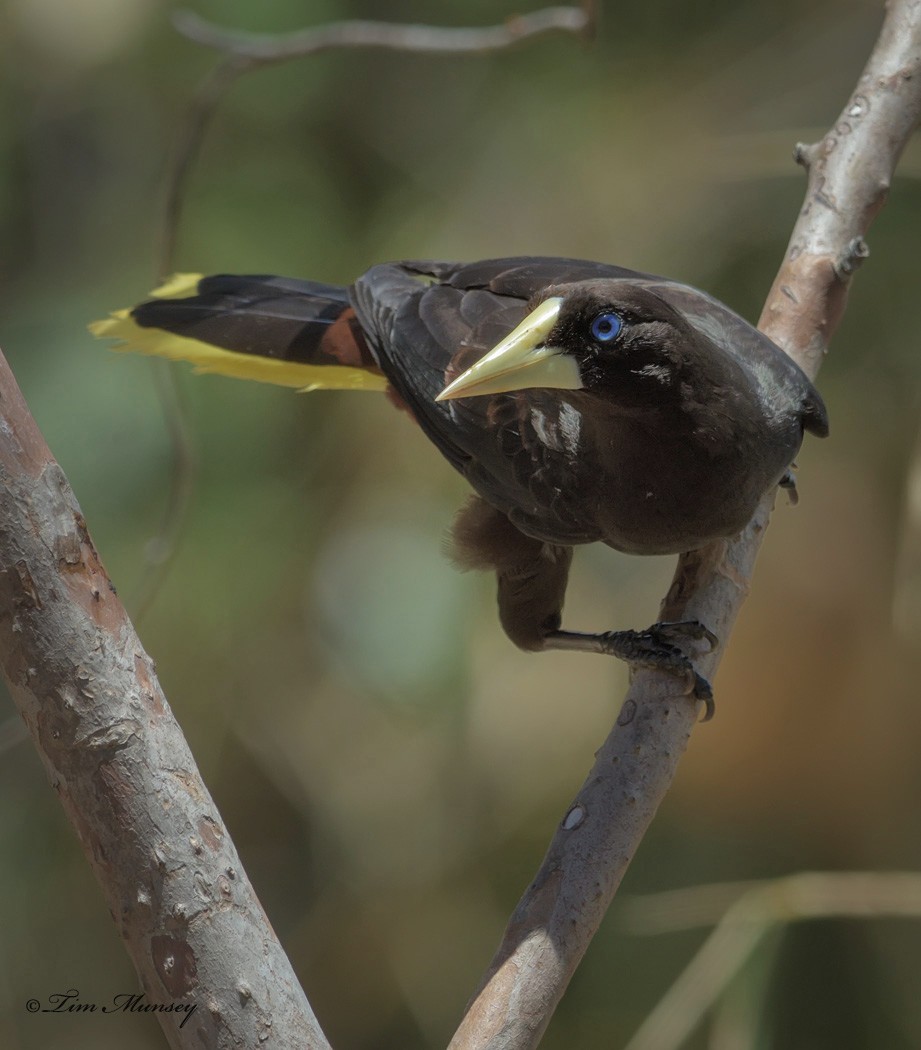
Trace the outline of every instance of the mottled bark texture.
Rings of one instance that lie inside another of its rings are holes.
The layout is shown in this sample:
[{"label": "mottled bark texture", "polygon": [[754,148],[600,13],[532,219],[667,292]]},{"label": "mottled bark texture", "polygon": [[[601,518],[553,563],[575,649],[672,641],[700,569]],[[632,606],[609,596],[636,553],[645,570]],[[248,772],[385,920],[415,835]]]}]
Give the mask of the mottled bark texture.
[{"label": "mottled bark texture", "polygon": [[[693,703],[675,693],[675,682],[666,675],[645,670],[636,673],[615,728],[597,753],[595,764],[558,829],[536,877],[518,905],[497,952],[451,1045],[454,1050],[522,1050],[536,1046],[620,883],[626,869],[671,782],[697,716]],[[866,252],[862,238],[884,202],[897,160],[921,113],[921,0],[891,0],[879,39],[854,92],[836,123],[818,145],[797,148],[796,159],[810,168],[806,198],[779,273],[763,310],[760,326],[814,377],[844,309],[849,277]],[[749,586],[756,555],[774,503],[771,495],[739,538],[682,557],[662,610],[663,620],[698,619],[722,638],[722,650],[697,657],[700,672],[712,677]],[[734,698],[718,695],[718,703],[731,703]]]},{"label": "mottled bark texture", "polygon": [[172,1048],[324,1048],[329,1047],[252,887],[158,683],[155,672],[97,555],[73,492],[38,431],[5,360],[0,355],[0,659],[3,675],[37,746],[53,786],[76,829],[151,1003],[194,1005],[194,1011],[157,1014]]}]

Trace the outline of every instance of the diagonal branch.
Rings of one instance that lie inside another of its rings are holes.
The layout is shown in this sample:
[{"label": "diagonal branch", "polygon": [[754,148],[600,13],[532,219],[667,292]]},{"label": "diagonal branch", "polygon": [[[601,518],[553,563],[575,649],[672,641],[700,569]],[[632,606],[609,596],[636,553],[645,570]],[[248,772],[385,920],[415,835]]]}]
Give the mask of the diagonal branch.
[{"label": "diagonal branch", "polygon": [[[452,1042],[453,1050],[480,1048],[519,1050],[536,1046],[618,887],[628,865],[671,782],[697,716],[690,702],[674,695],[674,681],[659,673],[637,671],[614,729],[599,750],[593,768],[560,825],[537,874],[516,908],[499,948]],[[921,116],[921,0],[890,0],[885,22],[865,70],[839,118],[820,144],[797,149],[797,159],[810,165],[806,199],[760,321],[764,330],[814,376],[845,308],[849,276],[866,252],[863,238],[883,203],[901,151]],[[770,495],[740,537],[682,556],[661,613],[664,620],[697,619],[709,625],[725,643],[749,587],[755,560],[774,502]],[[720,652],[699,658],[702,671],[712,676]]]},{"label": "diagonal branch", "polygon": [[237,853],[157,681],[155,672],[95,551],[73,493],[42,437],[4,358],[0,355],[0,656],[3,676],[39,751],[52,784],[73,823],[140,978],[146,1001],[168,1009],[157,1014],[171,1046],[177,1050],[267,1045],[327,1050],[329,1046],[247,877]]}]

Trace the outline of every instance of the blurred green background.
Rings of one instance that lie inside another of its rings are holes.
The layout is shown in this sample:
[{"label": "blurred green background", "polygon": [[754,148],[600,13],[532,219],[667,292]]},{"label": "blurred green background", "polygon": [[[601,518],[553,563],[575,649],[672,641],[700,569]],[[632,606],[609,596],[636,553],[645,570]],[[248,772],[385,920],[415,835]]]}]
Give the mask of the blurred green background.
[{"label": "blurred green background", "polygon": [[[526,656],[510,646],[495,621],[492,580],[457,573],[443,555],[444,536],[465,487],[418,432],[378,395],[325,393],[306,395],[177,370],[201,467],[176,561],[139,629],[250,875],[333,1044],[343,1050],[408,1050],[445,1044],[551,834],[614,719],[627,676],[619,662],[565,654]],[[468,259],[523,252],[593,257],[688,280],[756,319],[803,197],[804,178],[789,158],[794,142],[822,135],[849,95],[883,17],[876,0],[711,0],[698,4],[610,1],[594,48],[562,35],[489,57],[433,57],[341,51],[253,74],[236,85],[218,112],[188,186],[176,268],[207,272],[272,272],[346,283],[373,262],[409,256]],[[750,597],[717,679],[718,717],[695,733],[675,785],[624,884],[628,894],[805,870],[920,867],[921,447],[919,443],[921,148],[909,148],[819,384],[831,410],[832,439],[807,442],[800,457],[800,506],[780,499]],[[76,490],[97,546],[130,611],[136,609],[175,467],[150,361],[110,354],[85,333],[86,322],[140,299],[154,283],[166,162],[193,91],[215,58],[174,33],[162,0],[4,0],[0,10],[0,339],[38,421]],[[0,1046],[18,1050],[165,1046],[157,1022],[144,1017],[27,1015],[24,1000],[71,988],[98,1002],[137,984],[99,892],[29,743],[0,752]],[[777,943],[756,1041],[730,1045],[769,1048],[906,1048],[921,1045],[921,932],[909,922],[805,924]],[[701,941],[701,931],[648,938],[625,936],[616,904],[544,1039],[546,1048],[622,1046]],[[201,0],[197,12],[226,26],[276,32],[349,16],[459,24],[489,23],[526,7],[508,0],[440,4],[418,0]],[[641,626],[653,620],[674,560],[629,558],[601,548],[579,551],[566,613],[571,627]],[[757,964],[738,983],[767,980]],[[4,697],[0,723],[17,716]]]}]

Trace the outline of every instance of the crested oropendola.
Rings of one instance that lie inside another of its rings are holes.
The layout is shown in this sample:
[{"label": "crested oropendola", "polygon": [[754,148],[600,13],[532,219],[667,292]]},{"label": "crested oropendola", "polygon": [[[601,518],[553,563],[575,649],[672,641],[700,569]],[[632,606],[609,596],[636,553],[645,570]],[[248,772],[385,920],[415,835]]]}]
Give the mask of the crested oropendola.
[{"label": "crested oropendola", "polygon": [[118,348],[191,361],[198,369],[305,389],[334,388],[385,390],[416,422],[477,492],[457,515],[452,535],[459,564],[497,572],[500,621],[511,640],[525,650],[574,649],[611,653],[636,664],[659,666],[685,678],[690,691],[713,708],[710,687],[675,643],[684,635],[717,643],[710,631],[696,623],[657,624],[647,630],[585,634],[560,630],[561,613],[573,545],[597,541],[633,554],[682,553],[742,530],[764,494],[776,484],[792,485],[789,470],[806,430],[823,437],[828,430],[824,403],[804,373],[774,343],[714,298],[685,284],[611,265],[562,258],[522,257],[465,264],[419,261],[375,265],[348,288],[273,276],[179,275],[138,306],[90,326],[97,335],[119,339]]}]

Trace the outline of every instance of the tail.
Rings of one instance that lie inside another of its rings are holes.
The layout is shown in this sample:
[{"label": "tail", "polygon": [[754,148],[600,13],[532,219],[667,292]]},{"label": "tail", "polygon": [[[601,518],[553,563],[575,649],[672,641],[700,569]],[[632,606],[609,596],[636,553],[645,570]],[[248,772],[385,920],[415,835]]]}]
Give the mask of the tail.
[{"label": "tail", "polygon": [[95,336],[120,340],[113,348],[192,362],[197,370],[292,387],[305,391],[317,389],[386,389],[387,382],[373,358],[351,306],[346,289],[308,281],[261,275],[203,277],[196,274],[178,274],[151,294],[155,297],[133,308],[115,312],[107,319],[88,326]]}]

